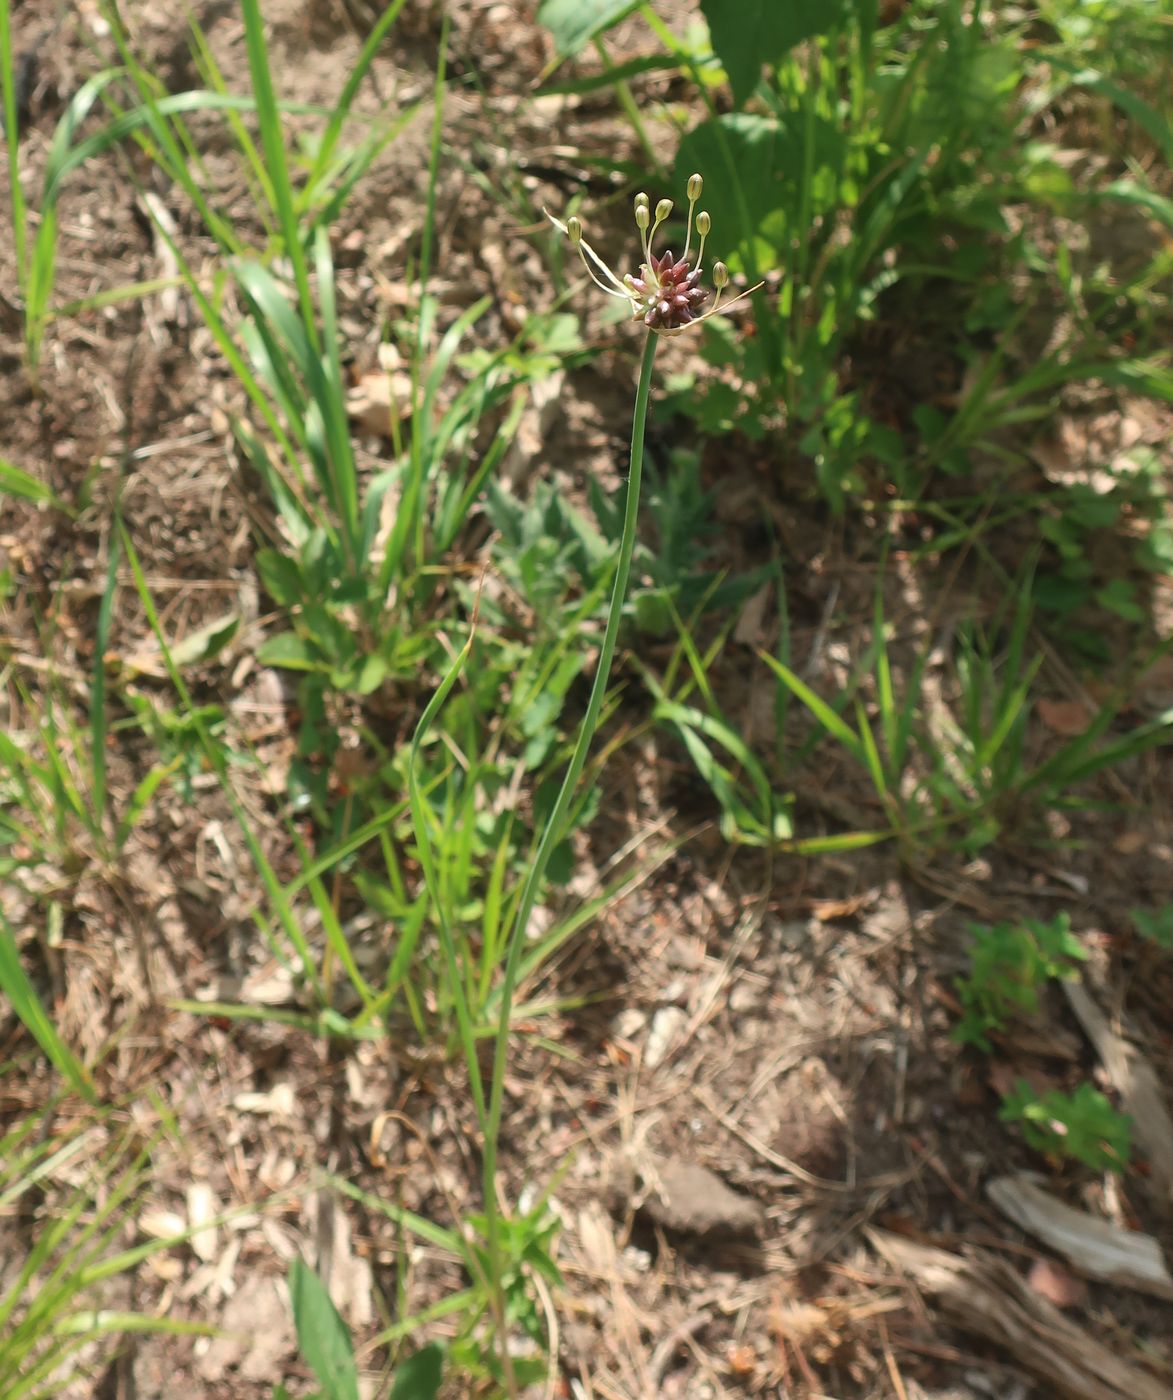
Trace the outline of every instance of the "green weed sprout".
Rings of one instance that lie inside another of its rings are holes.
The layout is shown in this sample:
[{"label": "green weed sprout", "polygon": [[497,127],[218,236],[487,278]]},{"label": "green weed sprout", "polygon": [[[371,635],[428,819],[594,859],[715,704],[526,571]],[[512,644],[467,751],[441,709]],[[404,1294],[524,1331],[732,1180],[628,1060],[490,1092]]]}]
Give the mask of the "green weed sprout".
[{"label": "green weed sprout", "polygon": [[999,1116],[1003,1122],[1020,1122],[1027,1145],[1048,1155],[1080,1161],[1094,1170],[1122,1171],[1130,1160],[1132,1142],[1132,1120],[1114,1108],[1105,1096],[1088,1083],[1083,1083],[1071,1094],[1053,1091],[1041,1096],[1020,1078],[1012,1092],[1005,1097]]},{"label": "green weed sprout", "polygon": [[1146,910],[1135,907],[1129,911],[1134,928],[1139,936],[1161,949],[1173,951],[1173,904],[1167,904],[1155,910]]},{"label": "green weed sprout", "polygon": [[1038,1009],[1039,992],[1051,979],[1076,980],[1080,963],[1086,960],[1088,954],[1070,928],[1069,916],[1062,913],[1049,923],[1027,918],[1021,925],[1005,921],[993,926],[970,925],[973,940],[970,973],[955,983],[965,1013],[953,1033],[954,1040],[989,1052],[992,1048],[987,1034],[1001,1031],[1009,1019],[1033,1015]]}]

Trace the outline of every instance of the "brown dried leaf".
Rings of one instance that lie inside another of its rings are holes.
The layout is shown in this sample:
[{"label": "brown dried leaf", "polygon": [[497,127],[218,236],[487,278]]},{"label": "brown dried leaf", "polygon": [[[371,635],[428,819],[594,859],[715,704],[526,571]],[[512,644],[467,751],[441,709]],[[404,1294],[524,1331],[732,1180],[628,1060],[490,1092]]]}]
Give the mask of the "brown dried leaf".
[{"label": "brown dried leaf", "polygon": [[1061,737],[1070,738],[1077,737],[1085,732],[1091,723],[1092,715],[1082,701],[1071,699],[1066,700],[1042,698],[1036,704],[1037,712],[1044,723],[1051,731]]},{"label": "brown dried leaf", "polygon": [[1059,1308],[1068,1308],[1080,1305],[1087,1293],[1086,1285],[1056,1262],[1046,1258],[1040,1258],[1033,1263],[1028,1275],[1028,1283],[1039,1295]]},{"label": "brown dried leaf", "polygon": [[405,371],[376,369],[363,374],[347,396],[348,412],[358,432],[365,435],[394,438],[394,424],[401,424],[410,418],[412,409],[412,377]]}]

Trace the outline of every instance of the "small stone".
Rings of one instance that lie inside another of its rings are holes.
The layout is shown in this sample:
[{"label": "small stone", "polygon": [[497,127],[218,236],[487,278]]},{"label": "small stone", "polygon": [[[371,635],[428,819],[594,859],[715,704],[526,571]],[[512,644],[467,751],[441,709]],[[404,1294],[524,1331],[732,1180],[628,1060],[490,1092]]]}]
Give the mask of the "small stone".
[{"label": "small stone", "polygon": [[736,1013],[743,1014],[758,1010],[761,1006],[763,989],[750,980],[741,980],[731,990],[728,1003],[730,1010]]},{"label": "small stone", "polygon": [[658,1010],[653,1017],[647,1041],[644,1059],[648,1068],[655,1069],[664,1061],[680,1030],[682,1030],[687,1020],[687,1016],[684,1010],[678,1006],[668,1005]]},{"label": "small stone", "polygon": [[741,1236],[758,1232],[764,1223],[764,1210],[760,1203],[731,1189],[715,1173],[700,1165],[677,1158],[658,1158],[653,1160],[654,1175],[649,1173],[651,1188],[642,1209],[653,1221],[666,1229],[698,1236]]},{"label": "small stone", "polygon": [[612,1022],[612,1031],[617,1038],[625,1040],[632,1040],[643,1028],[647,1021],[646,1014],[637,1007],[627,1007],[616,1015]]},{"label": "small stone", "polygon": [[661,1004],[682,1004],[687,1000],[688,992],[688,981],[683,977],[675,977],[661,991],[658,998]]}]

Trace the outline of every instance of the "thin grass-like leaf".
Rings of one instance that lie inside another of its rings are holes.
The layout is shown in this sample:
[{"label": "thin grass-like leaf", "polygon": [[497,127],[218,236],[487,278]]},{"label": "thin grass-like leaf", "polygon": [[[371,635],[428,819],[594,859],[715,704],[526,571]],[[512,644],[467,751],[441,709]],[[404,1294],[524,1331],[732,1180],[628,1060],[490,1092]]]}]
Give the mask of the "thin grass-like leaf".
[{"label": "thin grass-like leaf", "polygon": [[[427,889],[431,893],[441,889],[431,832],[432,816],[419,778],[421,743],[434,723],[462,672],[471,652],[475,637],[476,619],[475,613],[468,637],[435,691],[419,720],[411,743],[408,773],[409,799],[413,828]],[[471,1011],[454,936],[442,900],[436,901],[437,928],[448,977],[448,988],[456,1012],[460,1041],[468,1073],[478,1120],[483,1130],[487,1121],[486,1102],[474,1037]]]},{"label": "thin grass-like leaf", "polygon": [[258,122],[267,171],[271,182],[286,255],[292,264],[303,328],[315,352],[320,346],[307,264],[300,237],[297,217],[286,155],[284,126],[274,90],[264,31],[264,21],[259,0],[241,0],[246,46]]},{"label": "thin grass-like leaf", "polygon": [[316,995],[321,996],[320,980],[312,951],[290,905],[289,900],[269,861],[245,811],[234,791],[221,748],[212,740],[198,708],[194,703],[181,672],[174,661],[136,552],[124,526],[120,526],[124,549],[131,568],[139,598],[155,637],[172,683],[184,702],[203,749],[233,810],[253,860],[285,933]]},{"label": "thin grass-like leaf", "polygon": [[75,1091],[89,1103],[97,1103],[97,1097],[89,1071],[63,1041],[23,968],[13,928],[0,913],[0,984],[14,1012],[37,1042],[49,1060]]},{"label": "thin grass-like leaf", "polygon": [[10,19],[10,0],[0,0],[0,88],[2,92],[5,141],[17,280],[23,296],[27,281],[27,210],[19,172],[19,147],[20,133],[17,106],[16,59],[12,45]]},{"label": "thin grass-like leaf", "polygon": [[[7,460],[0,458],[0,495],[7,494],[40,505],[49,505],[58,510],[68,513],[69,507],[47,484]],[[5,0],[0,0],[1,8]]]},{"label": "thin grass-like leaf", "polygon": [[834,710],[785,664],[768,653],[759,650],[758,655],[796,698],[800,700],[826,732],[838,740],[862,764],[866,763],[863,745],[859,737]]}]

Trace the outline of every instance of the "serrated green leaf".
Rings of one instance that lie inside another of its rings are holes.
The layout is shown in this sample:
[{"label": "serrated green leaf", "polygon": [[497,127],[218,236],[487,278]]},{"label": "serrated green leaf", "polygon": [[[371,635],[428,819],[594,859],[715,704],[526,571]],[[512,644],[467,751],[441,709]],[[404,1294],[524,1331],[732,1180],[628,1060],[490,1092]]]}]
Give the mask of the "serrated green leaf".
[{"label": "serrated green leaf", "polygon": [[262,549],[255,555],[255,564],[263,587],[276,603],[288,608],[301,600],[304,592],[304,583],[300,569],[292,558],[273,549]]},{"label": "serrated green leaf", "polygon": [[1165,949],[1173,950],[1173,903],[1151,911],[1138,908],[1129,910],[1134,927],[1139,935]]}]

